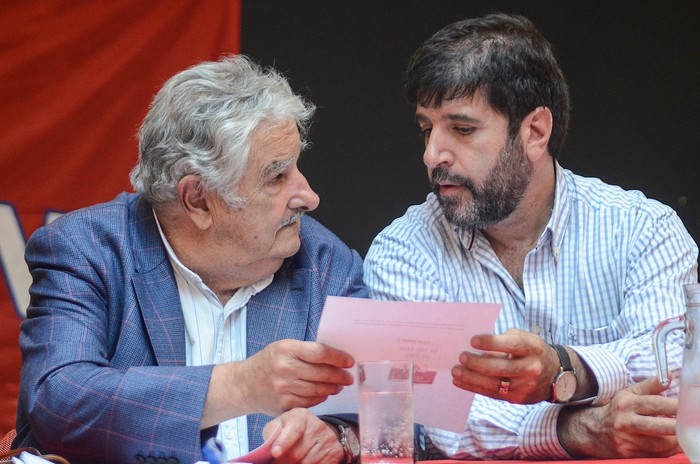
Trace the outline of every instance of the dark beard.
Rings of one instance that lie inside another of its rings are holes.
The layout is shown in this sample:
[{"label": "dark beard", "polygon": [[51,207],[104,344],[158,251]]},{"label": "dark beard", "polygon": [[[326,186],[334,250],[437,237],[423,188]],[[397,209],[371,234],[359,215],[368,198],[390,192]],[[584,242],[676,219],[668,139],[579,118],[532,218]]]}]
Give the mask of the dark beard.
[{"label": "dark beard", "polygon": [[[500,153],[496,164],[490,171],[482,186],[477,187],[471,179],[451,173],[444,168],[438,167],[433,170],[431,176],[431,186],[448,221],[456,226],[468,229],[484,229],[494,225],[503,220],[513,213],[521,201],[532,177],[533,169],[526,159],[522,145],[516,136],[508,139],[506,144]],[[460,196],[444,197],[439,194],[439,181],[449,180],[469,190],[473,197],[469,200],[463,200]]]}]

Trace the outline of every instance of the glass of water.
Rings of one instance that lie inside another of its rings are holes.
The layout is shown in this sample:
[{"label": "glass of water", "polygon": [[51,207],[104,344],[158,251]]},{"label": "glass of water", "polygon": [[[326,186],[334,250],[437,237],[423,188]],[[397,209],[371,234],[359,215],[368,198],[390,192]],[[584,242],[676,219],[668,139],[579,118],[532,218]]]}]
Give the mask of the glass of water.
[{"label": "glass of water", "polygon": [[358,362],[359,425],[361,448],[361,464],[402,464],[414,462],[414,418],[412,385],[413,381],[413,364],[411,360],[393,361],[386,360],[382,361]]}]

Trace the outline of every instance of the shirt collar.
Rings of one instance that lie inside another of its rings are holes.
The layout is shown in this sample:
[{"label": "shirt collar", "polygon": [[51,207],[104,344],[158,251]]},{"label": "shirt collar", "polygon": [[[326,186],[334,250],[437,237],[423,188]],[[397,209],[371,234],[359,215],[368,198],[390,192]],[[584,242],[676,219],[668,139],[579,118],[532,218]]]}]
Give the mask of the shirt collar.
[{"label": "shirt collar", "polygon": [[556,180],[554,204],[553,205],[552,214],[545,230],[551,232],[551,245],[554,256],[558,259],[565,233],[566,228],[569,222],[571,215],[570,186],[564,170],[555,159],[554,163]]}]

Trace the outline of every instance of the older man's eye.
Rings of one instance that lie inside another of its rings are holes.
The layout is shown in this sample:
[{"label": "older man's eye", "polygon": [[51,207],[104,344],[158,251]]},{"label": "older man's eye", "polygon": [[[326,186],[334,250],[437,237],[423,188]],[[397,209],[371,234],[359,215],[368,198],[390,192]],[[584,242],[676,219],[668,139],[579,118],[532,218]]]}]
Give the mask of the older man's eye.
[{"label": "older man's eye", "polygon": [[281,183],[284,179],[285,178],[285,174],[284,173],[280,173],[272,178],[269,182],[272,185]]}]

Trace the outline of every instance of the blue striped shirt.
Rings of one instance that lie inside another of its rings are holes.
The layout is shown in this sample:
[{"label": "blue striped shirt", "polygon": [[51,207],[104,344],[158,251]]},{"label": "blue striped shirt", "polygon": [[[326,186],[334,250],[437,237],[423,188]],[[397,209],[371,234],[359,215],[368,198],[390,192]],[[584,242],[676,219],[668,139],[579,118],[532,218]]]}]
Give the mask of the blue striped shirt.
[{"label": "blue striped shirt", "polygon": [[[528,253],[524,261],[522,290],[501,263],[481,231],[458,229],[446,220],[434,195],[430,193],[423,204],[411,207],[375,238],[365,259],[364,278],[372,298],[387,300],[487,302],[503,304],[494,331],[501,334],[511,327],[538,333],[546,342],[568,345],[587,363],[598,381],[599,389],[594,404],[605,404],[618,390],[657,373],[650,338],[654,328],[662,320],[685,312],[685,300],[682,284],[697,282],[697,246],[674,211],[637,191],[627,191],[604,183],[599,179],[577,176],[557,164],[555,201],[551,217],[535,248]],[[464,432],[459,434],[437,429],[426,429],[430,440],[447,456],[458,458],[568,458],[557,439],[556,424],[561,405],[543,402],[532,405],[517,405],[476,395]],[[667,342],[669,365],[675,380],[666,394],[677,395],[682,352],[682,332],[673,332]]]}]

